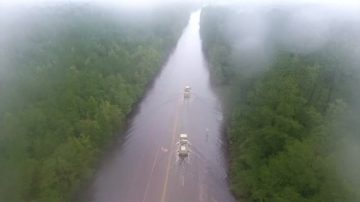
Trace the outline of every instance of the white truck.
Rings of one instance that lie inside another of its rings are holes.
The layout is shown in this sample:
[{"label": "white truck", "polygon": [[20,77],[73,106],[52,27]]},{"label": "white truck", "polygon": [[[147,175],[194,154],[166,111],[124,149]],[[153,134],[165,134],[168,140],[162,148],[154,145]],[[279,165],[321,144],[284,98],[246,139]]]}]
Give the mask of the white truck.
[{"label": "white truck", "polygon": [[186,134],[180,134],[179,136],[179,140],[178,144],[179,146],[178,153],[180,157],[184,157],[188,156],[189,152],[189,146],[188,135]]},{"label": "white truck", "polygon": [[191,94],[191,87],[189,86],[185,86],[184,89],[184,98],[190,98]]}]

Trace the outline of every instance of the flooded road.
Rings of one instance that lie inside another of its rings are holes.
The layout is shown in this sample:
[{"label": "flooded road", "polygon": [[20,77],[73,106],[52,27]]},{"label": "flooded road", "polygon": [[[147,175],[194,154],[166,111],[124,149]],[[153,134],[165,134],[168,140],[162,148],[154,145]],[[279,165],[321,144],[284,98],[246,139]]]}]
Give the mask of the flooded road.
[{"label": "flooded road", "polygon": [[[234,201],[227,184],[226,161],[224,155],[221,131],[222,117],[221,107],[219,101],[210,87],[209,75],[201,48],[201,42],[199,34],[199,25],[200,11],[192,14],[189,23],[179,41],[177,46],[152,88],[148,91],[131,123],[123,142],[119,141],[119,145],[104,162],[95,175],[95,179],[89,191],[88,201],[101,202],[209,202],[215,201],[224,202]],[[177,152],[177,143],[180,132],[188,134],[190,143],[190,152],[188,157],[184,159],[179,158]],[[191,86],[192,93],[190,98],[184,100],[183,91],[185,85]]]}]

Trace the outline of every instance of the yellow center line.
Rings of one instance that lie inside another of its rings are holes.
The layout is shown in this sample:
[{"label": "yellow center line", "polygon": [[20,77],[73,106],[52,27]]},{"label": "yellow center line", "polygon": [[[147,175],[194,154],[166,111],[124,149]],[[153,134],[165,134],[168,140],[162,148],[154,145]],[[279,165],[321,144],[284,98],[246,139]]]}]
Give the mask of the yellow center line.
[{"label": "yellow center line", "polygon": [[[173,154],[173,150],[171,150],[170,155],[168,159],[168,161],[166,173],[165,180],[162,193],[161,202],[164,202],[165,200],[167,189],[168,179],[169,177],[170,165],[172,158]],[[179,100],[177,103],[175,117],[175,123],[174,123],[172,136],[171,145],[175,144],[174,143],[175,138],[177,130],[178,124],[178,120],[179,104]]]}]

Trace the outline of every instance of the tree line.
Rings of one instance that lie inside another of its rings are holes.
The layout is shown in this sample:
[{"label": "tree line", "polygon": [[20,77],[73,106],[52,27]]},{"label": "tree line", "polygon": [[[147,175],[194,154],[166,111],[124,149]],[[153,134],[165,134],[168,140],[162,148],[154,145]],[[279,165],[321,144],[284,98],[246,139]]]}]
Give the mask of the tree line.
[{"label": "tree line", "polygon": [[358,70],[350,67],[349,63],[334,46],[329,46],[312,53],[298,53],[283,49],[277,49],[274,55],[274,61],[267,67],[249,74],[247,68],[257,68],[243,64],[231,57],[234,51],[224,27],[229,25],[228,17],[237,13],[233,10],[225,7],[207,7],[202,10],[201,21],[201,35],[203,42],[203,48],[208,61],[212,80],[226,104],[228,120],[226,124],[230,155],[229,174],[231,189],[237,199],[243,201],[359,201],[359,174],[356,174],[359,167],[358,163],[348,161],[357,160],[350,155],[358,155],[360,138],[358,135],[359,121],[357,114],[359,113],[359,93],[355,90],[360,83]]},{"label": "tree line", "polygon": [[93,174],[93,167],[103,148],[117,131],[124,127],[126,117],[135,103],[144,93],[146,86],[155,76],[173,48],[188,20],[190,7],[182,5],[172,7],[168,6],[138,13],[100,7],[89,4],[65,4],[48,7],[33,7],[21,10],[16,16],[12,16],[2,21],[4,29],[0,37],[2,42],[1,52],[0,105],[0,201],[15,201],[58,202],[70,201],[82,182]]}]

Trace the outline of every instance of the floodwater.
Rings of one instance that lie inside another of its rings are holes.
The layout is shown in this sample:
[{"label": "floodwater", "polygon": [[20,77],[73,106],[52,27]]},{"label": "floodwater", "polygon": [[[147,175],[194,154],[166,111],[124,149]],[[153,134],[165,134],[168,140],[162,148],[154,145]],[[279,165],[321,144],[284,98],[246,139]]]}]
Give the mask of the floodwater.
[{"label": "floodwater", "polygon": [[[148,91],[130,125],[125,137],[120,137],[118,146],[103,163],[97,172],[93,183],[90,187],[87,201],[102,202],[209,202],[215,201],[222,202],[235,201],[230,192],[227,180],[227,171],[221,127],[223,118],[220,103],[210,86],[209,75],[201,47],[201,40],[199,34],[200,11],[192,14],[188,24],[179,40],[176,48],[156,80],[152,88]],[[177,143],[180,132],[188,134],[190,143],[190,152],[188,158],[179,158],[177,151],[178,147]],[[191,86],[192,90],[190,98],[184,98],[183,91],[185,85]]]}]

